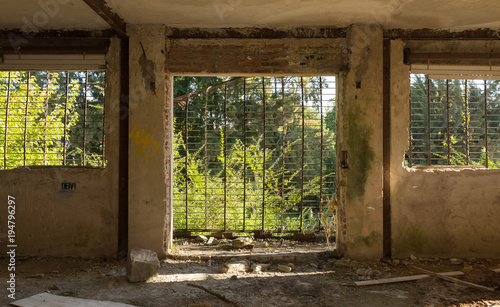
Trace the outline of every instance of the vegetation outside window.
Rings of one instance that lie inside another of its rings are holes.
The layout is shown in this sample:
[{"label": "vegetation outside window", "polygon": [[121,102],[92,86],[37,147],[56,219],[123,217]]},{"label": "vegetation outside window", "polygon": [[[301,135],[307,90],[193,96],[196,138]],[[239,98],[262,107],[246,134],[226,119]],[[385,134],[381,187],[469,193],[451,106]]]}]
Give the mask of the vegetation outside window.
[{"label": "vegetation outside window", "polygon": [[411,90],[410,95],[410,133],[409,148],[407,152],[407,162],[409,166],[422,165],[480,165],[490,168],[500,168],[500,80],[493,80],[433,79],[427,75],[419,74],[411,74],[410,79]]},{"label": "vegetation outside window", "polygon": [[0,71],[0,153],[2,169],[10,169],[22,166],[87,166],[104,167],[104,105],[105,71],[100,69],[93,71]]}]

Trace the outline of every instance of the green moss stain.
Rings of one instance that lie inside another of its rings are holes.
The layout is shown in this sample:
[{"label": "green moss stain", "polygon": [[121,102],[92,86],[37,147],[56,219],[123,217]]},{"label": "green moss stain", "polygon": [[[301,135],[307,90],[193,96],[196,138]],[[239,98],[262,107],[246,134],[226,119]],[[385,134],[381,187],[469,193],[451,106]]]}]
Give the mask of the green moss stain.
[{"label": "green moss stain", "polygon": [[349,165],[347,197],[348,199],[361,198],[365,195],[365,187],[369,172],[372,166],[375,156],[374,152],[370,145],[370,140],[373,133],[373,128],[369,127],[366,121],[365,111],[363,110],[353,102],[349,107],[347,122],[349,136],[347,142],[349,150],[349,156],[348,161]]},{"label": "green moss stain", "polygon": [[382,236],[380,233],[373,231],[367,236],[358,236],[354,241],[354,245],[358,246],[360,245],[364,245],[368,247],[370,247],[378,243],[382,240]]},{"label": "green moss stain", "polygon": [[428,242],[427,236],[419,229],[413,227],[406,230],[406,238],[405,240],[407,245],[413,250],[417,252],[422,252],[425,246],[425,242]]},{"label": "green moss stain", "polygon": [[77,247],[85,247],[89,244],[91,236],[90,230],[85,226],[81,225],[77,225],[76,227],[76,231],[74,239],[74,245]]}]

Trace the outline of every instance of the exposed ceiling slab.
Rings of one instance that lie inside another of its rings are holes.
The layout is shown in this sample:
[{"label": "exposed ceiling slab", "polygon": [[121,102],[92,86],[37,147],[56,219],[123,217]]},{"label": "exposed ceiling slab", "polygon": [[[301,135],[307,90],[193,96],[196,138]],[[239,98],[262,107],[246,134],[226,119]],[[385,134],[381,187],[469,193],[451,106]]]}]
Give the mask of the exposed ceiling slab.
[{"label": "exposed ceiling slab", "polygon": [[19,29],[25,32],[35,32],[54,29],[61,30],[74,30],[78,29],[95,30],[101,30],[110,28],[110,26],[85,3],[81,0],[0,0],[0,29]]},{"label": "exposed ceiling slab", "polygon": [[[500,0],[443,0],[439,1],[431,0],[286,0],[279,1],[259,0],[123,0],[103,0],[126,24],[164,24],[169,27],[188,28],[199,27],[203,28],[270,27],[293,27],[326,26],[345,27],[354,23],[379,24],[387,29],[392,28],[417,29],[422,28],[445,29],[455,31],[482,28],[500,29],[500,19],[497,14],[500,10]],[[54,29],[63,30],[94,30],[111,29],[110,25],[104,20],[82,0],[0,0],[0,29],[24,29],[28,31]]]}]

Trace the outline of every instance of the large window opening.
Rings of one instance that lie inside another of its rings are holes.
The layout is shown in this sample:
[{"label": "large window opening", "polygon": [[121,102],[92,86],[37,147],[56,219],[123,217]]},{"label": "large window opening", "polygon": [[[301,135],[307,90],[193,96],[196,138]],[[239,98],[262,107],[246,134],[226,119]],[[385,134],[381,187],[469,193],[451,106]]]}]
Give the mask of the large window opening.
[{"label": "large window opening", "polygon": [[178,232],[221,232],[265,234],[276,236],[283,236],[307,232],[313,234],[332,235],[335,230],[335,77],[310,77],[288,76],[284,77],[242,77],[236,78],[202,77],[175,77],[175,81],[174,166],[174,229]]},{"label": "large window opening", "polygon": [[433,78],[429,75],[419,74],[410,74],[411,89],[410,100],[410,111],[409,148],[407,152],[407,162],[409,166],[426,165],[472,165],[483,166],[487,168],[500,168],[500,80],[487,80],[479,78],[471,79],[455,79]]},{"label": "large window opening", "polygon": [[105,70],[85,70],[83,71],[0,71],[0,153],[2,169],[10,169],[22,166],[85,166],[104,167],[104,104]]}]

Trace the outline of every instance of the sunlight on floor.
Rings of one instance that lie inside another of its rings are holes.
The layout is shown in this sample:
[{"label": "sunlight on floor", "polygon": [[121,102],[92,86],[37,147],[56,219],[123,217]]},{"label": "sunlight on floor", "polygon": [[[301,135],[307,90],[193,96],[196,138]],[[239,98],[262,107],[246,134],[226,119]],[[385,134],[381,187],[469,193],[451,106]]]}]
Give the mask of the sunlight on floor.
[{"label": "sunlight on floor", "polygon": [[[179,274],[161,274],[156,277],[149,279],[146,283],[155,283],[176,282],[180,282],[203,281],[208,279],[219,280],[230,279],[236,274],[210,273],[183,273]],[[322,275],[335,273],[335,271],[307,272],[295,272],[287,273],[268,271],[260,274],[250,273],[242,275],[237,275],[238,279],[251,278],[268,278],[277,276],[281,277],[288,276],[295,276],[318,275]]]}]

